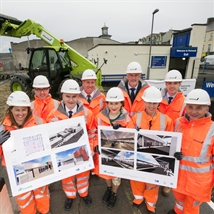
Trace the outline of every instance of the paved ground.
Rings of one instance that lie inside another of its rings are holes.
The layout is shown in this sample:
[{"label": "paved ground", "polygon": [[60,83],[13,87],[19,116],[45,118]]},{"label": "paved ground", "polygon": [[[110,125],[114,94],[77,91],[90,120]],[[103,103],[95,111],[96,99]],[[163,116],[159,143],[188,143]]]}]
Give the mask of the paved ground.
[{"label": "paved ground", "polygon": [[[140,206],[140,210],[134,212],[132,209],[132,202],[133,198],[128,180],[123,180],[118,192],[118,196],[117,203],[114,209],[112,210],[107,209],[106,205],[102,203],[101,199],[103,194],[106,189],[106,185],[103,179],[96,179],[93,175],[90,179],[90,184],[89,193],[93,201],[92,206],[86,206],[83,200],[78,197],[76,198],[70,211],[64,211],[63,204],[64,206],[65,195],[61,187],[61,182],[56,182],[50,185],[49,186],[51,198],[51,213],[54,214],[68,214],[66,213],[84,214],[88,213],[93,214],[114,214],[118,213],[129,214],[133,213],[136,214],[142,214],[140,213],[146,214],[148,213],[144,203]],[[172,193],[169,197],[165,197],[159,194],[159,199],[157,205],[157,209],[156,214],[167,214],[168,211],[173,208],[174,201]],[[19,214],[16,203],[11,195],[10,186],[8,182],[7,174],[5,169],[0,165],[0,176],[5,178],[11,201],[13,209],[15,214]],[[197,83],[196,87],[201,89],[202,85],[203,79],[206,78],[206,80],[214,80],[214,70],[208,70],[201,74],[200,73]],[[201,207],[200,214],[210,214],[214,213],[214,211],[207,203],[203,203]],[[214,100],[212,106],[210,110],[214,117]],[[0,213],[1,214],[6,214],[4,213]]]}]

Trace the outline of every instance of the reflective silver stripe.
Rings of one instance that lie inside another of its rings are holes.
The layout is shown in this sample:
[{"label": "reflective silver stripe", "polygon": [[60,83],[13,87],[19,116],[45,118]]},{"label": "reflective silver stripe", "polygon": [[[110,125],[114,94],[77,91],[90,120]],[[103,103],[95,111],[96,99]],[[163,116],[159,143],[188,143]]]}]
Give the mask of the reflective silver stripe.
[{"label": "reflective silver stripe", "polygon": [[24,200],[32,194],[31,190],[30,192],[28,192],[24,195],[20,197],[16,197],[16,200]]},{"label": "reflective silver stripe", "polygon": [[156,203],[153,203],[146,201],[147,204],[152,207],[155,207]]},{"label": "reflective silver stripe", "polygon": [[166,127],[165,119],[165,115],[161,113],[160,114],[160,130],[165,131]]},{"label": "reflective silver stripe", "polygon": [[181,117],[183,113],[184,109],[186,105],[186,103],[183,103],[182,108],[181,108],[179,116]]},{"label": "reflective silver stripe", "polygon": [[71,196],[69,197],[76,196],[76,191],[74,192],[70,192],[64,191],[67,197],[68,195],[68,197]]},{"label": "reflective silver stripe", "polygon": [[98,125],[101,125],[101,119],[98,117],[97,119]]},{"label": "reflective silver stripe", "polygon": [[89,179],[89,176],[83,176],[85,177],[77,178],[77,182],[82,180]]},{"label": "reflective silver stripe", "polygon": [[197,206],[202,202],[198,201],[194,201],[193,204],[193,206]]},{"label": "reflective silver stripe", "polygon": [[200,168],[193,167],[187,166],[180,164],[179,167],[181,170],[185,170],[198,173],[203,173],[210,172],[212,169],[212,165],[206,167]]},{"label": "reflective silver stripe", "polygon": [[134,198],[138,200],[143,200],[144,198],[144,196],[136,195],[134,195]]},{"label": "reflective silver stripe", "polygon": [[153,187],[151,187],[148,185],[146,185],[146,189],[151,190],[155,189],[157,186],[158,185],[154,185]]},{"label": "reflective silver stripe", "polygon": [[175,205],[179,210],[183,210],[183,206],[184,202],[180,202],[176,201]]},{"label": "reflective silver stripe", "polygon": [[5,129],[3,125],[0,125],[0,131],[5,130]]},{"label": "reflective silver stripe", "polygon": [[77,185],[77,189],[78,188],[82,186],[88,185],[88,181],[81,183]]},{"label": "reflective silver stripe", "polygon": [[58,101],[54,99],[53,102],[54,100],[54,110],[57,110],[58,106],[59,106]]},{"label": "reflective silver stripe", "polygon": [[174,131],[176,132],[180,132],[177,130],[180,123],[180,120],[176,120],[175,125]]},{"label": "reflective silver stripe", "polygon": [[27,207],[28,205],[29,207],[29,205],[34,198],[33,194],[28,201],[27,203],[22,206],[19,205],[20,208],[23,209]]},{"label": "reflective silver stripe", "polygon": [[206,136],[202,147],[201,152],[199,157],[184,156],[183,155],[182,160],[185,160],[199,164],[201,164],[209,162],[211,157],[206,157],[207,155],[210,143],[214,135],[214,124],[213,122]]},{"label": "reflective silver stripe", "polygon": [[103,99],[101,97],[100,102],[100,110],[102,110],[103,106]]},{"label": "reflective silver stripe", "polygon": [[36,117],[36,120],[38,125],[42,124],[42,119],[40,117]]},{"label": "reflective silver stripe", "polygon": [[85,193],[88,189],[88,187],[86,187],[80,190],[78,190],[78,193],[83,194],[81,193]]},{"label": "reflective silver stripe", "polygon": [[136,122],[137,127],[140,128],[141,119],[142,117],[142,112],[138,112],[140,113],[137,113],[137,117]]}]

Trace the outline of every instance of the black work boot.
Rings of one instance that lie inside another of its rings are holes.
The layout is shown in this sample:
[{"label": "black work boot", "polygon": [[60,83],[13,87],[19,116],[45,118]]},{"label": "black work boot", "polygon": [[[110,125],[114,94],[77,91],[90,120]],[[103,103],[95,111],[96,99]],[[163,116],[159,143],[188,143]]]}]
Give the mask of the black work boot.
[{"label": "black work boot", "polygon": [[104,194],[102,198],[102,202],[105,203],[107,203],[111,195],[112,191],[111,190],[112,188],[111,187],[107,187],[107,189]]},{"label": "black work boot", "polygon": [[86,204],[86,205],[90,205],[92,202],[92,200],[90,196],[88,194],[85,198],[84,196],[83,199]]},{"label": "black work boot", "polygon": [[107,207],[110,209],[113,209],[116,203],[116,193],[112,192],[111,193],[111,194],[109,198]]},{"label": "black work boot", "polygon": [[68,211],[70,210],[72,205],[73,199],[69,198],[66,198],[64,206],[64,208],[67,212]]}]

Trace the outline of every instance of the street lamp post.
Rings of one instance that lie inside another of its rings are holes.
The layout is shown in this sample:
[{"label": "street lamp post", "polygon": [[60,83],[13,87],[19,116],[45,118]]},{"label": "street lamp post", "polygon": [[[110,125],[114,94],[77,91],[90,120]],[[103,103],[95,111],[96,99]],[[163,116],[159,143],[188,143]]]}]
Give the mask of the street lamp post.
[{"label": "street lamp post", "polygon": [[151,54],[152,40],[153,28],[154,18],[154,14],[156,14],[159,10],[160,9],[155,9],[152,14],[152,22],[151,31],[150,42],[149,57],[148,63],[147,74],[147,79],[149,79],[150,75],[150,62]]}]

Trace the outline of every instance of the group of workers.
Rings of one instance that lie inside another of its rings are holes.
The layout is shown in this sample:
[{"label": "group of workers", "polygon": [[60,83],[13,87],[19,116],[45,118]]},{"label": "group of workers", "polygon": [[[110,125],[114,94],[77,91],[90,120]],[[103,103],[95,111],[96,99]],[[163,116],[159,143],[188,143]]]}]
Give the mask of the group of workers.
[{"label": "group of workers", "polygon": [[[42,124],[80,116],[84,116],[90,144],[91,154],[93,158],[95,166],[92,173],[106,180],[107,187],[102,198],[102,202],[107,204],[108,209],[113,209],[117,200],[117,191],[121,183],[121,178],[104,175],[99,173],[99,151],[97,135],[97,129],[98,125],[111,126],[115,129],[124,128],[131,128],[149,130],[173,131],[182,133],[182,137],[181,152],[175,152],[174,157],[180,161],[177,188],[173,190],[175,201],[174,209],[169,211],[168,214],[199,214],[199,208],[201,203],[210,201],[213,179],[212,158],[214,154],[214,127],[209,110],[211,103],[210,98],[207,92],[201,89],[194,89],[185,97],[180,90],[182,79],[181,73],[177,70],[171,70],[166,74],[165,81],[166,88],[160,90],[153,86],[149,86],[145,80],[141,79],[142,70],[140,64],[136,62],[131,62],[127,67],[126,76],[122,79],[117,87],[110,88],[105,96],[95,85],[96,79],[96,73],[92,70],[88,69],[83,72],[82,79],[82,86],[80,87],[76,81],[71,79],[67,80],[62,84],[61,91],[62,99],[60,102],[52,98],[49,93],[50,85],[46,77],[41,75],[34,78],[33,85],[35,94],[34,101],[30,102],[30,100],[26,93],[19,91],[14,92],[8,97],[7,102],[8,108],[0,128],[0,145],[2,145],[10,136],[10,131]],[[21,214],[35,214],[37,211],[43,214],[50,213],[50,195],[48,190],[48,186],[44,186],[17,196],[15,197]],[[76,198],[76,191],[88,206],[93,202],[88,192],[89,184],[90,170],[71,176],[62,180],[62,188],[65,193],[66,197],[64,208],[67,211],[71,209],[73,200]],[[144,200],[149,213],[155,213],[159,187],[160,186],[140,181],[132,180],[130,182],[133,198],[133,209],[137,211]],[[167,187],[162,187],[162,194],[166,196],[170,194],[171,189]],[[2,146],[0,146],[0,157],[2,158],[2,165],[5,166],[5,164]]]}]

